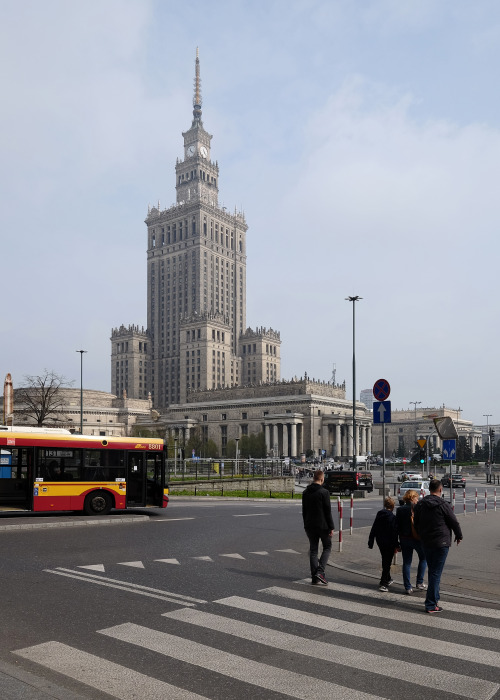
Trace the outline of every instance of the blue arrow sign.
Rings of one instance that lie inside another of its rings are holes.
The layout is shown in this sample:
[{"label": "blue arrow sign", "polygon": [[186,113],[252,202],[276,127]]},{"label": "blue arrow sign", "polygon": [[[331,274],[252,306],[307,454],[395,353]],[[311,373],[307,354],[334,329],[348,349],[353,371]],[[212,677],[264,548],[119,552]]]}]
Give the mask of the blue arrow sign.
[{"label": "blue arrow sign", "polygon": [[391,401],[384,401],[380,402],[373,402],[373,416],[374,424],[391,423]]},{"label": "blue arrow sign", "polygon": [[456,439],[449,439],[447,440],[443,440],[442,445],[442,458],[445,460],[456,460]]}]

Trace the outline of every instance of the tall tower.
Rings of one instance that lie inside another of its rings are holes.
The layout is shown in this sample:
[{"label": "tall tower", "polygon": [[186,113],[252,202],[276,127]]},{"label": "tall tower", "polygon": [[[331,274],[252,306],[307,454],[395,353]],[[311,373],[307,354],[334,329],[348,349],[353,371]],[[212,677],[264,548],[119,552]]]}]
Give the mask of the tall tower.
[{"label": "tall tower", "polygon": [[197,49],[196,58],[192,125],[184,134],[184,158],[176,162],[176,204],[160,211],[160,206],[151,208],[145,221],[148,233],[147,256],[148,275],[147,310],[147,331],[150,341],[149,388],[156,408],[185,401],[189,390],[229,386],[239,383],[238,339],[246,327],[246,235],[247,227],[243,213],[235,211],[232,215],[218,205],[219,167],[211,158],[211,135],[203,128],[199,55]]}]

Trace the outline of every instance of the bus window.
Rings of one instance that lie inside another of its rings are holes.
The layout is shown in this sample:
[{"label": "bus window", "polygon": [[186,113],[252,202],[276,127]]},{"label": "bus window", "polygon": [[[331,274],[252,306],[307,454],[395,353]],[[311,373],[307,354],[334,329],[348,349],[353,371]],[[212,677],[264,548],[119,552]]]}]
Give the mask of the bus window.
[{"label": "bus window", "polygon": [[84,450],[84,461],[83,480],[88,481],[93,481],[125,479],[124,451],[120,450]]},{"label": "bus window", "polygon": [[38,448],[37,455],[36,475],[46,481],[72,481],[81,479],[81,450],[69,449],[50,449]]}]

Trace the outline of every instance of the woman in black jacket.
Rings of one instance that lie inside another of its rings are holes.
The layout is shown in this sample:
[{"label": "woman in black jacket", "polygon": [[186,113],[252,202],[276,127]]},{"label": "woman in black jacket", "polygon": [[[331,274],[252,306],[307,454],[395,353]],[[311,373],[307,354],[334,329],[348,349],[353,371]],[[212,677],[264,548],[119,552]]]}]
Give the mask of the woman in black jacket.
[{"label": "woman in black jacket", "polygon": [[396,518],[393,512],[395,504],[395,502],[392,498],[388,497],[384,499],[384,509],[378,512],[369,535],[368,546],[371,550],[376,540],[382,559],[382,573],[379,585],[379,590],[383,592],[387,592],[389,587],[393,582],[390,573],[391,564],[394,554],[399,548]]},{"label": "woman in black jacket", "polygon": [[402,571],[405,590],[409,596],[413,593],[410,576],[410,572],[413,554],[413,550],[417,553],[419,561],[418,565],[416,581],[416,589],[421,590],[426,590],[427,586],[424,584],[423,579],[427,566],[425,555],[420,539],[416,536],[416,532],[413,526],[413,510],[416,503],[418,503],[419,497],[418,493],[414,490],[407,490],[403,497],[404,505],[397,510],[396,514],[396,518],[403,562]]}]

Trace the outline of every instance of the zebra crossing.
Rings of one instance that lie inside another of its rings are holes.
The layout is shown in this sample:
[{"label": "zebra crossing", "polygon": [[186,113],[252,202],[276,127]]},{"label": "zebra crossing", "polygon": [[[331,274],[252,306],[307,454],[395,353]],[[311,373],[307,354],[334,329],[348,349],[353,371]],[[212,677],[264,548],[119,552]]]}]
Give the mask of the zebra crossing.
[{"label": "zebra crossing", "polygon": [[291,697],[309,700],[318,696],[342,700],[392,700],[400,697],[439,700],[455,696],[479,700],[500,699],[500,609],[449,602],[439,618],[423,614],[422,601],[392,594],[380,598],[373,589],[338,583],[322,589],[297,581],[284,586],[271,586],[256,591],[252,596],[233,595],[207,602],[179,594],[163,592],[171,610],[161,613],[146,626],[131,620],[95,631],[95,642],[91,650],[52,640],[12,652],[19,657],[116,698],[127,700],[139,697],[164,700],[231,699],[245,692],[251,698]]}]

